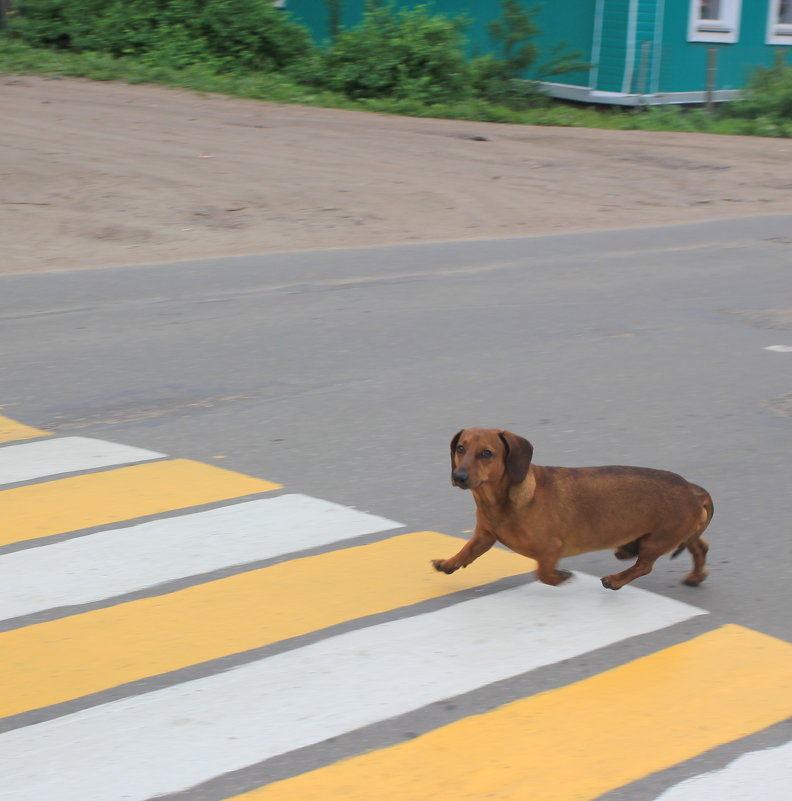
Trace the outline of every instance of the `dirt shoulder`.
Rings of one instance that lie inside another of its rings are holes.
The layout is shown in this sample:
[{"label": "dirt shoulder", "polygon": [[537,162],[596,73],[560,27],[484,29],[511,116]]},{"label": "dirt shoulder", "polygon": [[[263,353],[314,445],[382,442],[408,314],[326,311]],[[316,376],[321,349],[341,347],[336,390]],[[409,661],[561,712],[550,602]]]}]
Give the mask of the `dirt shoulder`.
[{"label": "dirt shoulder", "polygon": [[642,226],[792,212],[792,141],[693,134],[551,128],[408,118],[263,103],[147,86],[0,75],[0,228],[4,237],[0,272],[28,272],[69,268],[102,267],[282,251],[530,235]]}]

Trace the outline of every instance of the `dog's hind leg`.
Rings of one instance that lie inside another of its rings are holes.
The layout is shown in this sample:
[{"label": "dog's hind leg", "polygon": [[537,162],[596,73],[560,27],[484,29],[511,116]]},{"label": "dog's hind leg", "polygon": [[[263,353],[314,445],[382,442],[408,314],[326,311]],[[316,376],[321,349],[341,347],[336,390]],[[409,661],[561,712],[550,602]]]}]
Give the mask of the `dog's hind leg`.
[{"label": "dog's hind leg", "polygon": [[693,561],[693,570],[684,578],[682,583],[689,586],[697,586],[703,582],[709,572],[705,569],[706,558],[709,547],[707,542],[701,535],[707,528],[712,518],[714,511],[712,499],[704,489],[696,488],[702,496],[701,516],[695,534],[683,543],[679,548],[686,547],[691,554]]},{"label": "dog's hind leg", "polygon": [[689,586],[698,586],[708,576],[708,571],[705,569],[706,557],[709,547],[707,542],[702,536],[696,536],[687,541],[686,546],[690,553],[693,559],[693,570],[684,578],[682,583]]},{"label": "dog's hind leg", "polygon": [[656,560],[668,551],[667,538],[661,535],[653,534],[646,534],[638,542],[638,558],[634,565],[619,573],[603,577],[601,581],[604,587],[608,589],[617,590],[639,577],[650,573]]}]

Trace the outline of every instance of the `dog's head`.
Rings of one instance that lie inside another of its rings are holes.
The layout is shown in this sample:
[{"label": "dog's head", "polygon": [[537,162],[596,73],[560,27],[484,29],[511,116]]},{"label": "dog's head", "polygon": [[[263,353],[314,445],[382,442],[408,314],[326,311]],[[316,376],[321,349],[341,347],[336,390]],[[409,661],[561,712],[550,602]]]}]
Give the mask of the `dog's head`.
[{"label": "dog's head", "polygon": [[451,440],[452,485],[465,489],[475,490],[483,484],[498,484],[506,477],[512,484],[521,483],[525,478],[529,469],[533,453],[533,447],[529,441],[511,432],[492,429],[469,428],[459,431]]}]

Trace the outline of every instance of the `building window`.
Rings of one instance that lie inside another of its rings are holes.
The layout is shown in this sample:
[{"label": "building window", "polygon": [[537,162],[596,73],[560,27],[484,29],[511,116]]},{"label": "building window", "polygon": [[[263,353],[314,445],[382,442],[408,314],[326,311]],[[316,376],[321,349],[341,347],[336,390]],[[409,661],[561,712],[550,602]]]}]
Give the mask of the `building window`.
[{"label": "building window", "polygon": [[770,0],[768,21],[767,40],[768,44],[785,45],[792,45],[792,0]]},{"label": "building window", "polygon": [[[721,43],[735,43],[739,37],[739,29],[741,5],[741,0],[691,0],[688,36],[689,41]],[[774,0],[778,2],[787,3],[791,0]]]}]

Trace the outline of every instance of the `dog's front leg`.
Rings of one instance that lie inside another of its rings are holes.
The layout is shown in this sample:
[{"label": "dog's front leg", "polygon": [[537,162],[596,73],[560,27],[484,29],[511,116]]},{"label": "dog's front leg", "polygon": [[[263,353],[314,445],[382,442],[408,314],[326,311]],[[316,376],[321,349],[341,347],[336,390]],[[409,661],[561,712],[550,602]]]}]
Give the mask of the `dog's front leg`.
[{"label": "dog's front leg", "polygon": [[437,571],[451,574],[460,568],[464,568],[491,548],[496,540],[494,536],[477,527],[472,537],[457,554],[448,559],[438,559],[432,560],[432,564]]},{"label": "dog's front leg", "polygon": [[561,556],[563,550],[563,546],[561,542],[547,542],[542,552],[536,556],[537,564],[537,573],[539,580],[543,583],[553,586],[557,586],[567,580],[572,576],[571,572],[567,570],[557,568],[557,563]]}]

